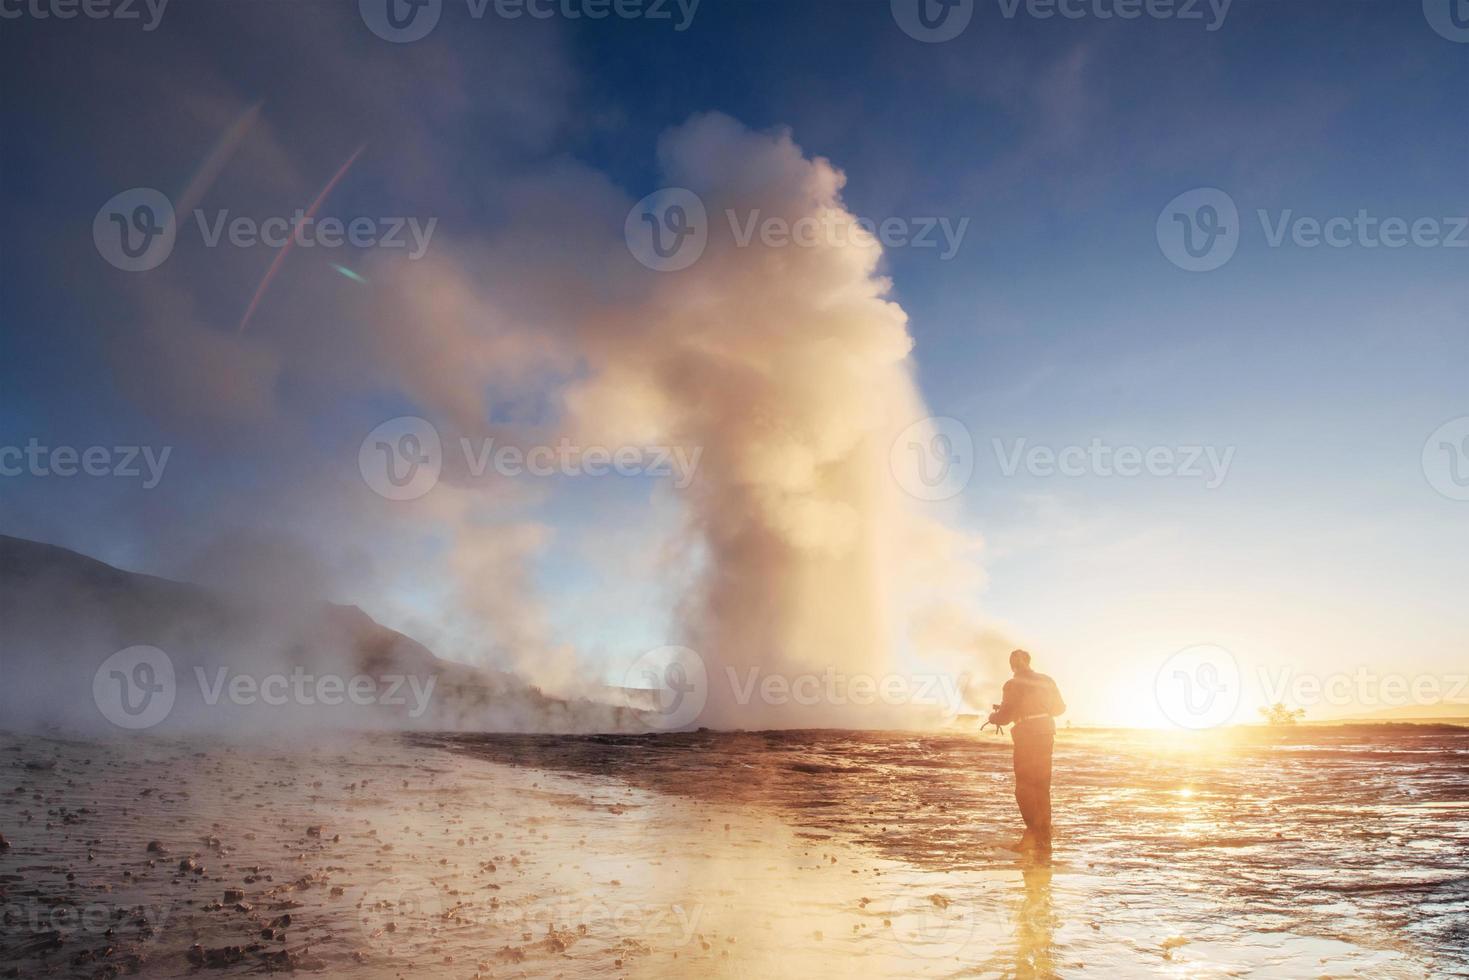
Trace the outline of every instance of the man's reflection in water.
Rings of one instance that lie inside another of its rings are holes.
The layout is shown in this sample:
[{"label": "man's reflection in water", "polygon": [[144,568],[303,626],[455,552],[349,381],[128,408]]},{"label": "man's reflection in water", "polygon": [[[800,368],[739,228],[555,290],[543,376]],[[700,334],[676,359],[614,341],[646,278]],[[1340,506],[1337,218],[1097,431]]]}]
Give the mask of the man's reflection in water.
[{"label": "man's reflection in water", "polygon": [[1053,935],[1057,922],[1052,903],[1051,889],[1052,869],[1049,856],[1039,856],[1024,863],[1022,873],[1025,895],[1016,919],[1016,953],[1015,976],[1021,978],[1057,978]]}]

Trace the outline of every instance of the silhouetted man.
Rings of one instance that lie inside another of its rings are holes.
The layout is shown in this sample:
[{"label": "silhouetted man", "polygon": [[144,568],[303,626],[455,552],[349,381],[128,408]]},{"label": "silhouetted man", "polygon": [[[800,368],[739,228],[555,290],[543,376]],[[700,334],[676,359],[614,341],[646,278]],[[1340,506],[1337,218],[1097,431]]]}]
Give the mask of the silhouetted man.
[{"label": "silhouetted man", "polygon": [[1030,654],[1022,649],[1010,653],[1009,662],[1014,676],[1004,684],[1002,701],[988,717],[988,722],[1001,726],[1012,723],[1013,758],[1016,800],[1026,827],[1019,847],[1049,848],[1051,839],[1051,814],[1050,791],[1053,741],[1056,728],[1053,718],[1065,712],[1065,704],[1054,681],[1049,676],[1032,671]]}]

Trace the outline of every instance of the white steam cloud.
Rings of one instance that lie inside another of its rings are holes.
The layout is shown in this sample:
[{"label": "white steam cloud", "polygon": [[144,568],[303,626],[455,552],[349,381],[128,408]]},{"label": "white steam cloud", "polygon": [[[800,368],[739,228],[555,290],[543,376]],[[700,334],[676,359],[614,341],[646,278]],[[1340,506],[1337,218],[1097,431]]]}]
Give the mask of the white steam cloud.
[{"label": "white steam cloud", "polygon": [[[648,562],[609,552],[596,567],[612,589],[641,574],[664,607],[634,611],[706,660],[710,702],[696,723],[725,727],[919,724],[917,713],[844,704],[778,705],[735,697],[750,675],[991,672],[1002,636],[975,617],[978,543],[935,505],[907,496],[890,460],[895,437],[929,414],[914,380],[913,339],[882,271],[883,252],[842,204],[843,174],[825,159],[807,157],[786,131],[756,132],[721,114],[704,114],[664,134],[657,149],[663,184],[691,189],[706,205],[710,225],[707,249],[689,268],[663,274],[641,266],[621,235],[634,198],[592,168],[560,158],[529,171],[499,158],[485,164],[493,232],[468,232],[476,224],[444,219],[422,260],[381,251],[356,257],[365,286],[330,273],[324,257],[297,250],[243,334],[233,328],[270,255],[178,247],[167,265],[124,286],[138,314],[109,352],[124,395],[180,440],[230,455],[247,480],[189,469],[203,452],[174,454],[178,479],[129,515],[154,553],[145,567],[181,576],[243,526],[295,537],[319,561],[311,590],[361,607],[448,657],[515,671],[552,694],[593,695],[641,652],[608,637],[593,651],[576,649],[553,597],[542,595],[538,567],[550,555],[576,554],[576,537],[553,514],[558,482],[477,477],[466,470],[459,440],[520,445],[676,446],[700,462],[690,487],[659,486],[645,505]],[[360,124],[313,152],[313,166],[219,170],[202,203],[262,215],[308,198],[383,111],[347,84],[346,70],[323,78],[342,117]],[[441,482],[418,501],[384,501],[354,475],[361,438],[378,423],[399,414],[419,414],[437,426],[445,449]],[[396,107],[385,117],[393,138],[372,139],[353,176],[399,189],[397,208],[411,204],[409,188],[456,188],[464,178],[451,153],[428,153],[454,126]],[[733,219],[813,220],[830,231],[814,244],[785,247],[731,233]],[[255,162],[289,156],[276,106],[253,111],[236,155]],[[218,97],[209,114],[218,133],[253,103]],[[163,502],[190,494],[186,529]]]}]

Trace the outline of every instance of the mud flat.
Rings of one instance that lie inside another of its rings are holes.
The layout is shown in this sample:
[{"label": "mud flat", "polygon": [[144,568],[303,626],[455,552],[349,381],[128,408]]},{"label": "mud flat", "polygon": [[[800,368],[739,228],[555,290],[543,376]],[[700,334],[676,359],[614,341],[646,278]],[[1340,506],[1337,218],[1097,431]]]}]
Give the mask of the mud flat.
[{"label": "mud flat", "polygon": [[0,904],[5,909],[0,976],[212,976],[287,970],[362,977],[636,976],[799,977],[1129,975],[1424,976],[1428,968],[1409,950],[1257,928],[1249,920],[1182,933],[1166,895],[1120,897],[1098,871],[1060,855],[1048,864],[1002,857],[954,871],[902,858],[770,806],[698,798],[595,772],[552,771],[393,735],[225,743],[148,737],[88,742],[0,735]]}]

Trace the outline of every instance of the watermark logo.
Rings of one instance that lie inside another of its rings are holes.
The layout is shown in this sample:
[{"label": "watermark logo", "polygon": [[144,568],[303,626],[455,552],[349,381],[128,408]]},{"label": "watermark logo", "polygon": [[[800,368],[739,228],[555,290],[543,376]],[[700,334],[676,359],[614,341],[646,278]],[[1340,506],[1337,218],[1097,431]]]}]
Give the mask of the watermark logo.
[{"label": "watermark logo", "polygon": [[1421,460],[1423,473],[1431,487],[1446,498],[1459,501],[1469,501],[1469,415],[1447,421],[1433,432],[1424,444]]},{"label": "watermark logo", "polygon": [[967,427],[957,419],[949,417],[931,417],[916,421],[900,432],[890,448],[890,468],[900,487],[911,496],[924,501],[940,501],[952,498],[964,490],[972,477],[975,463],[973,439]]},{"label": "watermark logo", "polygon": [[675,489],[684,490],[693,485],[704,448],[679,445],[583,445],[563,436],[558,442],[527,445],[497,444],[497,439],[460,437],[457,444],[462,460],[443,446],[436,428],[428,421],[415,416],[404,416],[387,421],[368,434],[359,447],[358,464],[363,479],[373,491],[390,500],[413,500],[426,494],[440,481],[445,464],[456,466],[455,472],[471,479],[484,479],[490,472],[506,478],[595,477],[608,476],[670,478]]},{"label": "watermark logo", "polygon": [[921,895],[915,892],[906,892],[892,902],[888,915],[893,935],[901,947],[912,955],[924,958],[947,958],[961,955],[973,939],[977,920],[976,908],[966,904],[954,904],[940,894]]},{"label": "watermark logo", "polygon": [[125,271],[140,272],[155,268],[168,258],[173,248],[176,234],[175,214],[171,203],[167,197],[155,189],[140,187],[123,191],[109,199],[97,212],[93,225],[94,243],[100,255],[110,264]]},{"label": "watermark logo", "polygon": [[[202,704],[212,709],[224,703],[242,707],[294,705],[331,708],[347,705],[362,707],[404,707],[408,718],[418,720],[430,709],[438,675],[371,674],[314,674],[297,664],[289,674],[279,672],[258,676],[236,672],[223,665],[210,672],[200,665],[192,668]],[[93,700],[105,718],[122,728],[141,729],[156,726],[171,713],[181,688],[170,656],[154,646],[135,646],[114,653],[98,668],[93,680]]]},{"label": "watermark logo", "polygon": [[399,874],[380,880],[365,890],[358,905],[358,924],[367,939],[376,939],[387,933],[394,933],[427,925],[440,919],[443,913],[443,900],[439,890],[431,881],[413,874]]},{"label": "watermark logo", "polygon": [[624,238],[630,252],[639,263],[652,270],[663,272],[678,271],[689,267],[701,257],[707,245],[709,232],[708,218],[704,204],[697,194],[685,188],[673,187],[658,190],[644,197],[629,212],[624,223]]},{"label": "watermark logo", "polygon": [[384,40],[394,43],[408,43],[419,40],[428,35],[437,24],[442,13],[443,0],[359,0],[359,12],[364,22],[373,33]]},{"label": "watermark logo", "polygon": [[[1338,250],[1351,248],[1396,250],[1407,247],[1427,249],[1469,249],[1469,215],[1416,216],[1380,215],[1361,207],[1353,214],[1318,216],[1298,213],[1294,208],[1274,209],[1255,208],[1265,246],[1271,249],[1291,247],[1309,250],[1323,247]],[[1167,260],[1186,271],[1205,272],[1220,268],[1232,258],[1240,243],[1243,229],[1235,201],[1226,193],[1214,188],[1200,188],[1178,196],[1163,209],[1156,226],[1157,241]]]},{"label": "watermark logo", "polygon": [[623,230],[630,250],[641,264],[659,271],[676,271],[692,265],[704,253],[711,235],[728,228],[729,239],[736,248],[817,248],[906,249],[935,251],[940,262],[951,260],[958,254],[970,224],[968,217],[890,215],[879,220],[831,209],[795,217],[767,213],[759,209],[723,209],[724,224],[708,219],[707,205],[696,194],[681,188],[670,188],[645,197],[629,213]]},{"label": "watermark logo", "polygon": [[[418,260],[427,253],[439,219],[412,216],[354,217],[347,219],[335,216],[317,217],[300,208],[290,215],[276,215],[259,219],[246,215],[232,215],[227,208],[208,213],[197,207],[190,213],[204,248],[214,249],[224,244],[236,248],[264,247],[281,251],[291,247],[338,249],[348,246],[361,249],[403,250],[409,260]],[[135,188],[116,195],[101,208],[94,220],[93,235],[98,252],[112,265],[133,273],[156,268],[170,256],[178,235],[177,214],[168,198],[152,188]]]},{"label": "watermark logo", "polygon": [[938,43],[951,40],[959,36],[967,27],[974,13],[975,0],[890,0],[891,14],[901,30],[915,40],[927,43]]},{"label": "watermark logo", "polygon": [[428,493],[438,482],[443,467],[443,450],[438,430],[426,420],[415,416],[402,416],[383,423],[369,433],[360,446],[358,460],[360,473],[368,486],[379,495],[389,500],[402,501],[417,499]]},{"label": "watermark logo", "polygon": [[707,669],[702,657],[690,648],[679,646],[665,646],[643,653],[625,672],[622,685],[626,690],[647,692],[652,706],[644,711],[644,719],[650,727],[666,731],[686,727],[698,718],[705,706],[709,691]]},{"label": "watermark logo", "polygon": [[1423,0],[1423,11],[1428,22],[1435,32],[1448,40],[1460,43],[1469,43],[1469,0]]},{"label": "watermark logo", "polygon": [[1238,209],[1229,194],[1217,188],[1198,188],[1178,195],[1164,207],[1157,220],[1155,230],[1157,242],[1164,256],[1179,268],[1193,272],[1205,272],[1220,268],[1232,258],[1239,244],[1241,229]]},{"label": "watermark logo", "polygon": [[1198,730],[1217,727],[1231,720],[1237,709],[1242,695],[1242,677],[1238,662],[1231,652],[1219,646],[1206,644],[1194,646],[1178,651],[1166,659],[1155,676],[1155,699],[1166,718],[1177,727]]},{"label": "watermark logo", "polygon": [[114,653],[100,665],[93,678],[93,699],[101,714],[113,724],[126,729],[146,729],[161,723],[171,712],[177,692],[177,687],[173,663],[165,652],[152,646],[133,646]]}]

